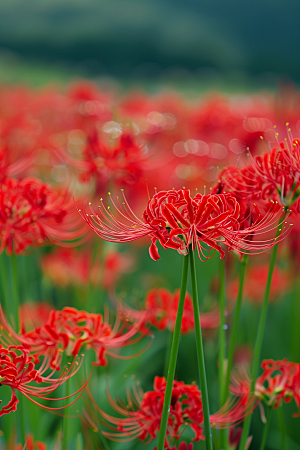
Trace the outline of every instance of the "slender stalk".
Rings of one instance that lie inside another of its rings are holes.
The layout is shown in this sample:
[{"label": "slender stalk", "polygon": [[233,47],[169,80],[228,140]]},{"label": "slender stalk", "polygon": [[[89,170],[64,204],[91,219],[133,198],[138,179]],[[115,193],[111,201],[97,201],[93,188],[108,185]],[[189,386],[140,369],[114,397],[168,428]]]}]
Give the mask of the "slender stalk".
[{"label": "slender stalk", "polygon": [[168,329],[167,332],[168,334],[166,347],[165,352],[165,360],[163,376],[166,377],[167,377],[168,368],[168,364],[170,357],[171,348],[172,344],[172,334]]},{"label": "slender stalk", "polygon": [[180,335],[181,335],[181,328],[187,284],[188,270],[189,259],[188,255],[184,257],[180,295],[173,337],[170,358],[168,371],[167,382],[164,401],[162,414],[160,428],[158,438],[158,443],[157,450],[163,450],[168,420],[170,406],[175,372],[178,351]]},{"label": "slender stalk", "polygon": [[212,428],[214,429],[212,429],[213,437],[214,450],[220,450],[220,448],[218,440],[218,435],[217,437],[216,429]]},{"label": "slender stalk", "polygon": [[19,417],[20,431],[21,441],[25,446],[26,440],[25,419],[24,410],[24,402],[25,398],[23,398],[20,394],[19,401],[18,409],[19,413]]},{"label": "slender stalk", "polygon": [[248,255],[243,255],[241,259],[241,263],[238,293],[235,308],[234,318],[232,330],[229,345],[228,360],[226,374],[224,390],[224,395],[222,404],[224,404],[228,395],[230,376],[233,363],[234,353],[236,341],[237,336],[238,324],[241,308],[243,296],[243,291],[245,275],[245,272],[248,260]]},{"label": "slender stalk", "polygon": [[[62,441],[63,450],[67,450],[68,434],[68,418],[67,416],[68,412],[68,408],[66,408],[65,411],[63,418],[63,443]],[[65,395],[67,398],[70,394],[70,379],[68,378],[65,383]],[[70,399],[65,400],[68,402],[69,400]]]},{"label": "slender stalk", "polygon": [[[19,331],[19,297],[18,288],[17,267],[16,256],[13,252],[9,259],[10,259],[11,282],[12,284],[13,300],[14,310],[15,326],[18,333]],[[25,445],[26,439],[25,414],[24,416],[24,398],[20,397],[19,400],[19,405],[18,409],[19,413],[19,422],[21,442]]]},{"label": "slender stalk", "polygon": [[300,293],[300,285],[296,275],[296,279],[294,284],[295,288],[293,294],[291,309],[291,322],[292,326],[291,341],[291,347],[290,345],[291,351],[292,361],[296,362],[300,362],[299,359],[299,350],[300,332],[299,321],[300,305],[300,301],[299,297]]},{"label": "slender stalk", "polygon": [[195,264],[194,257],[194,253],[190,247],[189,255],[191,272],[192,294],[194,315],[197,356],[199,369],[201,390],[204,421],[205,438],[206,448],[208,450],[213,450],[212,433],[210,423],[210,417],[208,395],[206,376],[204,356],[202,335],[200,321],[200,316],[197,286]]},{"label": "slender stalk", "polygon": [[11,271],[12,288],[13,294],[14,314],[16,326],[16,331],[19,332],[19,297],[18,292],[17,275],[17,271],[16,256],[13,252],[11,256],[10,255]]},{"label": "slender stalk", "polygon": [[281,439],[280,440],[280,449],[282,450],[286,450],[286,432],[284,420],[282,407],[279,407],[277,410],[278,417],[278,421]]},{"label": "slender stalk", "polygon": [[2,289],[4,297],[5,309],[3,308],[10,321],[11,318],[10,303],[8,285],[7,278],[8,280],[7,273],[6,260],[6,255],[2,254],[0,258],[1,258],[1,275]]},{"label": "slender stalk", "polygon": [[[254,393],[255,383],[259,366],[260,357],[262,344],[263,340],[266,321],[272,277],[275,265],[276,258],[278,246],[277,243],[273,248],[271,257],[270,262],[266,286],[263,301],[260,318],[256,340],[254,350],[254,354],[252,363],[251,372],[252,379],[250,389],[250,393]],[[247,439],[250,428],[252,417],[252,413],[245,419],[244,423],[243,430],[240,443],[240,449],[243,450],[245,449]],[[277,236],[279,235],[281,227],[280,223],[277,230]]]},{"label": "slender stalk", "polygon": [[264,450],[267,436],[268,434],[270,422],[270,420],[272,409],[271,407],[268,407],[266,418],[266,424],[265,422],[262,438],[260,448],[260,450]]},{"label": "slender stalk", "polygon": [[224,372],[225,350],[226,343],[225,334],[226,327],[225,322],[225,299],[226,295],[225,288],[225,261],[220,260],[220,281],[219,304],[220,316],[219,339],[219,380],[220,408],[225,401],[225,393]]}]

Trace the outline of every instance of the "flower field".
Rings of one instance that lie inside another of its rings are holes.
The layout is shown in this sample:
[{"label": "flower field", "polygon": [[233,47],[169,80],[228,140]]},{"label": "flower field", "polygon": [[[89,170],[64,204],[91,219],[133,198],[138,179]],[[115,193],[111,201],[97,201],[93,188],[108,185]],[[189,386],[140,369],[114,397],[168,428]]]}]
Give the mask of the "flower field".
[{"label": "flower field", "polygon": [[165,91],[151,95],[141,91],[102,90],[91,81],[78,81],[61,88],[50,86],[37,89],[21,86],[1,85],[0,90],[0,265],[1,269],[0,350],[0,449],[13,450],[115,450],[148,449],[167,450],[300,449],[300,306],[299,301],[300,233],[300,92],[294,91],[240,95],[208,94],[192,100],[177,92]]}]

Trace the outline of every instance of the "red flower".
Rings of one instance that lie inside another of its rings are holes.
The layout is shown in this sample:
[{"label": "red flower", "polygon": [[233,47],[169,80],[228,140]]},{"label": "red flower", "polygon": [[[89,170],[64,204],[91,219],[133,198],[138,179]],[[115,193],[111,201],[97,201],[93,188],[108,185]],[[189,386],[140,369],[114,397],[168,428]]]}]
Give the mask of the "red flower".
[{"label": "red flower", "polygon": [[285,207],[289,207],[296,201],[300,194],[300,146],[298,138],[293,140],[290,135],[289,138],[270,151],[254,157],[249,153],[251,164],[241,169],[234,167],[228,167],[221,171],[219,185],[224,189],[229,190],[234,193],[237,198],[257,199],[258,200],[268,201],[272,199],[279,201]]},{"label": "red flower", "polygon": [[[175,323],[179,300],[180,290],[176,290],[173,294],[167,290],[162,288],[157,289],[153,289],[148,292],[145,301],[145,306],[144,310],[140,311],[130,308],[123,303],[121,306],[121,311],[130,318],[137,320],[144,316],[144,322],[141,330],[144,334],[149,332],[149,324],[160,330],[170,329],[169,330],[174,332]],[[189,293],[186,293],[182,323],[181,328],[181,333],[185,334],[194,330],[193,302]],[[201,327],[205,329],[209,329],[218,327],[220,322],[219,309],[216,307],[213,311],[206,313],[201,313]]]},{"label": "red flower", "polygon": [[[155,377],[152,391],[143,392],[139,384],[133,387],[133,393],[127,392],[128,406],[115,401],[107,390],[108,400],[116,412],[124,417],[118,418],[108,414],[99,408],[91,394],[89,394],[90,399],[95,408],[105,420],[105,424],[111,431],[102,433],[114,441],[129,441],[138,438],[146,444],[156,437],[160,427],[161,418],[166,386],[166,379],[162,377]],[[183,382],[174,381],[166,435],[165,449],[172,450],[171,445],[179,439],[186,428],[190,428],[194,434],[193,442],[205,439],[203,432],[203,416],[201,392],[195,384],[188,385]],[[250,414],[253,409],[253,401],[248,394],[236,400],[229,400],[220,411],[210,416],[211,426],[217,428],[227,428],[242,422],[246,416]]]},{"label": "red flower", "polygon": [[[175,445],[171,448],[168,450],[193,450],[194,448],[193,443],[186,444],[188,443],[185,442],[181,442],[178,447]],[[155,447],[154,450],[157,450],[157,447]],[[166,449],[167,449],[167,447],[163,447]]]},{"label": "red flower", "polygon": [[[115,402],[108,391],[107,394],[110,403],[115,410],[126,418],[116,418],[106,413],[99,408],[91,396],[91,400],[95,407],[102,416],[109,423],[108,427],[113,431],[103,433],[108,437],[120,441],[127,441],[132,440],[138,437],[143,443],[148,443],[157,436],[160,426],[161,417],[166,386],[166,382],[165,378],[155,377],[153,391],[143,392],[139,385],[133,387],[133,394],[128,393],[128,406],[124,407]],[[182,382],[174,381],[167,430],[165,448],[170,449],[171,441],[179,439],[185,428],[188,427],[194,432],[194,441],[198,441],[204,438],[201,425],[203,421],[203,416],[201,394],[196,385],[186,385]]]},{"label": "red flower", "polygon": [[47,448],[46,444],[44,442],[38,441],[34,441],[34,439],[32,435],[28,435],[26,438],[26,445],[25,447],[21,444],[16,445],[14,448],[14,450],[24,450],[24,448],[26,448],[26,450],[46,450]]},{"label": "red flower", "polygon": [[77,163],[78,167],[81,172],[81,177],[83,181],[89,181],[94,175],[96,178],[96,182],[98,186],[98,192],[102,190],[107,184],[113,180],[117,184],[127,184],[132,185],[139,181],[143,175],[148,156],[144,146],[137,145],[136,140],[130,132],[122,132],[122,125],[115,122],[107,122],[107,128],[116,129],[120,133],[120,137],[114,141],[114,145],[112,146],[104,140],[100,140],[96,129],[88,138],[88,142],[81,161]]},{"label": "red flower", "polygon": [[[54,371],[50,370],[50,362],[46,356],[40,365],[30,353],[29,355],[29,350],[21,346],[9,346],[6,348],[0,345],[0,386],[5,385],[11,387],[12,391],[11,399],[7,405],[2,407],[0,411],[0,416],[17,410],[18,401],[15,390],[17,390],[30,400],[37,405],[49,410],[55,410],[64,408],[68,405],[58,408],[46,407],[37,402],[35,398],[43,400],[64,400],[63,398],[55,399],[51,399],[46,397],[53,392],[62,384],[77,372],[81,365],[82,359],[79,363],[76,358],[68,369],[63,372],[60,378],[53,378]],[[64,399],[70,398],[77,394],[81,393],[88,383],[86,383],[77,391]],[[71,403],[75,402],[77,398]]]},{"label": "red flower", "polygon": [[[135,323],[127,330],[128,324],[122,324],[118,316],[113,326],[109,325],[103,318],[101,314],[93,314],[70,307],[66,307],[60,311],[52,310],[46,323],[32,330],[19,335],[15,332],[7,322],[2,310],[0,308],[0,318],[1,324],[5,330],[1,337],[2,341],[9,344],[17,342],[21,344],[37,357],[45,354],[50,360],[51,369],[59,370],[63,351],[68,356],[77,356],[83,347],[94,350],[96,355],[96,361],[91,363],[96,366],[102,366],[107,364],[105,354],[119,358],[128,359],[116,354],[111,350],[132,344],[141,339],[141,337],[135,337],[140,328],[140,322]],[[143,316],[139,320],[141,321],[145,320]]]},{"label": "red flower", "polygon": [[62,245],[67,241],[74,241],[82,238],[86,232],[86,228],[81,225],[76,216],[76,211],[73,205],[73,201],[68,192],[52,190],[50,186],[34,178],[26,178],[20,181],[9,178],[4,181],[0,188],[0,228],[1,244],[0,251],[4,251],[5,247],[10,255],[13,251],[18,254],[23,253],[31,247],[37,247],[49,242]]},{"label": "red flower", "polygon": [[[282,401],[286,402],[290,402],[293,398],[300,409],[300,364],[291,362],[286,359],[278,361],[270,360],[263,360],[261,365],[263,372],[257,379],[255,385],[255,396],[269,406],[275,408],[281,407]],[[245,369],[242,366],[241,368],[232,373],[232,384],[230,389],[233,394],[238,396],[240,395],[244,396],[250,389],[251,380]],[[300,416],[299,412],[293,416]]]},{"label": "red flower", "polygon": [[[236,250],[242,253],[260,253],[270,248],[278,242],[278,237],[264,240],[254,240],[253,236],[273,230],[277,225],[278,220],[282,218],[284,213],[278,203],[271,203],[267,212],[263,215],[259,213],[256,220],[248,227],[244,226],[245,218],[239,214],[241,210],[239,203],[231,193],[202,195],[198,194],[192,199],[189,190],[171,190],[158,192],[148,202],[142,221],[133,213],[124,196],[124,202],[111,200],[116,210],[122,219],[126,219],[127,223],[123,223],[110,212],[110,207],[106,208],[101,202],[98,215],[91,207],[92,215],[79,210],[82,217],[91,228],[102,238],[111,242],[129,242],[147,235],[151,236],[152,244],[149,250],[151,258],[155,260],[160,259],[156,244],[157,240],[165,248],[172,248],[183,254],[187,254],[190,244],[193,249],[197,248],[199,259],[204,260],[212,256],[211,249],[218,251],[223,259],[225,253],[220,244],[225,244],[231,250]],[[279,240],[284,237],[289,228],[284,225]]]}]

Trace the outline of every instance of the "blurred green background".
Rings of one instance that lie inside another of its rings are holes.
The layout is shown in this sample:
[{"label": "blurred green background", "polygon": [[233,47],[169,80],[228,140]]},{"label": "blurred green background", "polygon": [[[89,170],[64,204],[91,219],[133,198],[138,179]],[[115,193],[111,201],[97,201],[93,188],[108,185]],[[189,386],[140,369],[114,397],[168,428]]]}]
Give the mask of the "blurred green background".
[{"label": "blurred green background", "polygon": [[5,0],[0,3],[0,74],[2,79],[27,78],[28,63],[39,74],[40,79],[33,74],[32,81],[39,83],[47,79],[46,73],[49,66],[52,73],[55,68],[61,80],[68,74],[95,77],[111,76],[126,80],[190,79],[214,84],[224,81],[232,85],[249,85],[249,79],[254,86],[275,86],[278,81],[298,81],[300,77],[300,62],[297,57],[300,47],[298,36],[298,18],[300,10],[300,4],[297,0],[279,1],[264,0],[248,2],[216,0],[212,1],[178,0],[72,0]]}]

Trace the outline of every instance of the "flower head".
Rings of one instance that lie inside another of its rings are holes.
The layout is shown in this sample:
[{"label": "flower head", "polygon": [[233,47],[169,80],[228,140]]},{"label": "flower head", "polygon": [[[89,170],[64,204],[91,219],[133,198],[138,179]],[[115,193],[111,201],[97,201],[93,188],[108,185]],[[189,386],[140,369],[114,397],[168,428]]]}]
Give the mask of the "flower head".
[{"label": "flower head", "polygon": [[197,193],[193,199],[189,190],[180,190],[160,191],[149,200],[146,209],[143,214],[143,222],[135,215],[128,204],[124,195],[122,203],[117,196],[116,202],[111,198],[112,203],[120,218],[113,216],[108,205],[107,209],[101,201],[98,214],[91,208],[92,215],[80,210],[79,211],[82,217],[89,226],[103,239],[112,242],[129,242],[144,236],[150,235],[152,243],[149,250],[151,258],[155,260],[160,258],[156,244],[157,240],[165,249],[172,248],[183,254],[187,254],[190,245],[197,250],[200,259],[205,260],[211,256],[212,250],[218,251],[222,259],[225,253],[220,244],[224,244],[231,250],[236,250],[241,253],[261,253],[274,245],[288,233],[289,227],[284,223],[282,227],[280,236],[263,240],[254,239],[257,236],[275,229],[279,220],[283,220],[284,214],[279,204],[275,202],[271,202],[266,213],[262,215],[257,209],[255,221],[250,226],[245,226],[245,217],[241,212],[241,208],[237,200],[231,193],[202,195]]},{"label": "flower head", "polygon": [[[149,324],[158,329],[159,330],[163,330],[167,329],[173,332],[174,331],[175,323],[179,300],[180,293],[179,289],[172,293],[166,289],[162,288],[150,290],[146,296],[144,309],[140,311],[129,307],[123,303],[122,303],[119,310],[128,317],[136,320],[144,316],[144,321],[141,332],[145,333],[149,332]],[[181,333],[184,334],[189,333],[194,330],[193,301],[189,293],[186,293],[184,307],[181,329]],[[207,329],[215,328],[219,326],[220,320],[219,310],[217,307],[210,312],[202,313],[200,319],[202,328]]]},{"label": "flower head", "polygon": [[[27,437],[26,435],[26,450],[47,450],[47,447],[45,443],[40,441],[34,441],[34,437],[32,435],[28,435]],[[24,450],[24,446],[22,444],[18,444],[12,449],[15,450]]]},{"label": "flower head", "polygon": [[[41,365],[29,352],[30,351],[22,346],[9,346],[6,348],[0,345],[0,387],[4,385],[9,386],[12,390],[12,394],[11,399],[7,405],[3,406],[0,411],[0,416],[17,410],[18,400],[15,391],[17,390],[34,403],[44,408],[51,410],[63,409],[65,406],[58,408],[46,407],[37,402],[35,398],[43,400],[50,400],[47,396],[57,389],[60,385],[66,381],[79,370],[81,363],[75,358],[73,362],[62,374],[60,378],[53,378],[54,371],[50,369],[50,362],[47,357],[43,358]],[[85,388],[86,384],[76,392],[65,398],[70,398],[79,393]],[[56,401],[64,399],[51,399]]]},{"label": "flower head", "polygon": [[[110,431],[102,433],[107,437],[118,442],[130,441],[136,438],[146,444],[156,438],[160,425],[166,386],[166,379],[162,377],[155,377],[152,391],[143,392],[138,382],[133,386],[131,394],[127,389],[127,406],[122,402],[114,400],[107,388],[108,400],[115,411],[123,417],[119,418],[106,413],[97,405],[93,397],[89,395],[92,404],[102,417]],[[165,448],[169,450],[173,449],[172,445],[181,437],[186,429],[190,429],[194,434],[192,441],[204,440],[203,429],[203,414],[201,392],[195,384],[188,384],[174,380],[165,443]],[[253,402],[248,393],[237,400],[231,399],[216,413],[210,416],[211,426],[217,428],[227,428],[241,423],[253,409]]]},{"label": "flower head", "polygon": [[10,255],[13,251],[18,254],[26,252],[31,247],[37,247],[49,242],[62,245],[67,241],[75,241],[83,237],[86,233],[86,228],[79,222],[73,205],[73,201],[68,192],[54,190],[48,185],[35,178],[26,178],[20,181],[11,178],[7,178],[0,187],[0,203],[1,207],[0,220],[0,237],[1,242],[0,251],[4,251],[5,247]]},{"label": "flower head", "polygon": [[[5,331],[1,337],[3,343],[20,343],[38,358],[42,355],[47,355],[50,361],[51,369],[60,370],[62,352],[69,356],[77,357],[82,348],[92,349],[95,351],[96,359],[91,365],[102,366],[107,364],[106,354],[119,358],[128,359],[116,354],[111,350],[135,343],[142,338],[136,336],[140,328],[140,322],[135,323],[128,329],[128,324],[123,324],[118,316],[113,326],[109,325],[107,317],[106,321],[101,314],[94,314],[84,311],[80,311],[72,307],[66,307],[61,310],[52,310],[46,323],[22,334],[17,334],[7,322],[2,310],[0,308],[0,318],[1,324]],[[143,321],[144,315],[139,320]]]},{"label": "flower head", "polygon": [[[119,405],[111,396],[108,390],[107,392],[108,398],[113,408],[125,418],[117,418],[110,415],[101,410],[93,400],[93,403],[98,411],[107,422],[112,431],[102,433],[114,440],[121,441],[132,440],[136,438],[145,443],[148,443],[157,436],[160,426],[161,417],[166,386],[166,380],[162,377],[155,377],[153,387],[153,391],[143,392],[139,385],[133,387],[133,394],[128,393],[128,407]],[[201,394],[196,385],[187,385],[182,382],[174,381],[167,430],[165,447],[169,450],[172,440],[178,440],[186,427],[189,427],[194,433],[193,441],[198,441],[204,438],[201,425],[203,421],[203,416]]]},{"label": "flower head", "polygon": [[[255,383],[255,389],[254,393],[257,398],[269,406],[275,409],[281,406],[282,402],[290,402],[294,397],[294,399],[299,409],[300,405],[300,398],[299,394],[300,390],[300,364],[288,361],[287,359],[275,361],[270,359],[271,360],[263,360],[261,364],[263,372],[257,379]],[[244,395],[250,390],[251,380],[245,369],[241,367],[232,374],[232,384],[230,388],[231,392],[235,395]],[[300,413],[293,415],[297,416],[300,415]]]},{"label": "flower head", "polygon": [[244,168],[230,167],[225,168],[221,173],[219,179],[219,186],[234,193],[239,199],[253,199],[267,201],[271,199],[279,201],[285,207],[290,207],[298,198],[300,194],[300,140],[294,138],[294,141],[290,135],[285,141],[280,143],[270,151],[254,157],[253,158],[249,152],[250,164]]}]

